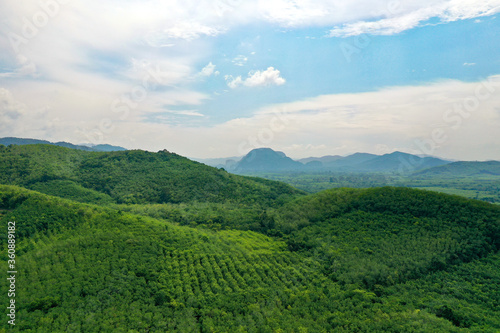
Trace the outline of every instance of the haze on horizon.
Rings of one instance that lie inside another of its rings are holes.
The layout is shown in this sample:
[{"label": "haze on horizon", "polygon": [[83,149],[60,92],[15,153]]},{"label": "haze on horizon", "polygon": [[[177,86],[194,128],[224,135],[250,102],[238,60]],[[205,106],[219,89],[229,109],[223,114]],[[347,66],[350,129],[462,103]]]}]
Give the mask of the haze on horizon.
[{"label": "haze on horizon", "polygon": [[240,156],[255,148],[269,147],[295,158],[329,155],[347,155],[357,152],[383,154],[398,151],[461,160],[500,160],[500,26],[499,22],[500,0],[343,1],[269,0],[250,1],[238,0],[197,1],[35,0],[24,1],[6,0],[0,3],[0,137],[14,136],[75,143],[110,144],[154,151],[165,149],[186,156],[202,158]]}]

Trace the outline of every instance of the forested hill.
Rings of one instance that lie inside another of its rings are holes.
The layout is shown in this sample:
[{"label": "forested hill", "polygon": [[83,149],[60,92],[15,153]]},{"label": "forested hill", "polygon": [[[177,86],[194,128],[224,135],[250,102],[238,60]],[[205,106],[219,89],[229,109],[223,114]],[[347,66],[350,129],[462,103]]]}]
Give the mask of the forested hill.
[{"label": "forested hill", "polygon": [[298,199],[280,208],[274,219],[275,228],[287,236],[290,249],[323,258],[325,271],[336,281],[344,283],[360,283],[369,288],[391,284],[421,277],[430,272],[479,258],[500,249],[500,207],[488,203],[432,192],[401,188],[386,187],[370,189],[340,189],[330,190]]},{"label": "forested hill", "polygon": [[[0,331],[48,333],[57,332],[419,332],[497,332],[500,327],[500,318],[498,286],[500,282],[498,245],[500,213],[498,207],[489,204],[441,194],[407,189],[342,190],[328,191],[298,199],[262,217],[271,227],[284,233],[283,237],[271,237],[251,231],[229,230],[214,231],[177,225],[169,221],[126,213],[121,210],[79,203],[11,186],[0,185],[0,225],[5,229],[8,221],[16,221],[16,251],[20,269],[16,281],[17,325],[9,328],[6,319],[0,323]],[[0,238],[2,265],[6,266],[6,238]],[[0,293],[5,296],[9,287],[6,278],[0,281]],[[1,297],[0,306],[7,308],[8,297]]]},{"label": "forested hill", "polygon": [[5,147],[0,145],[0,183],[21,186],[45,193],[64,197],[79,201],[105,204],[112,203],[183,203],[196,201],[205,202],[230,202],[271,206],[282,203],[302,193],[290,186],[282,183],[256,178],[243,177],[230,174],[223,170],[213,168],[166,151],[154,153],[144,151],[90,152],[48,145],[30,145]]}]

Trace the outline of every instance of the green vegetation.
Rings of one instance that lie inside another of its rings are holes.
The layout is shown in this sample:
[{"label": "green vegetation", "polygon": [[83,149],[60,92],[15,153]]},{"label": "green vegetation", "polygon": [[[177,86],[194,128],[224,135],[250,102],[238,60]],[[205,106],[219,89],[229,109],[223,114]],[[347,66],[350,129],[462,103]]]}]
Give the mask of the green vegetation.
[{"label": "green vegetation", "polygon": [[[80,151],[50,145],[30,145],[5,147],[0,145],[0,183],[20,186],[72,199],[81,194],[79,201],[93,203],[110,202],[129,204],[154,203],[182,203],[199,201],[206,202],[229,202],[250,205],[271,206],[278,205],[302,193],[288,185],[263,179],[238,176],[187,159],[178,155],[164,151],[156,153],[141,151],[125,151],[105,153]],[[77,192],[62,189],[68,185]]]},{"label": "green vegetation", "polygon": [[402,188],[378,188],[366,190],[333,190],[304,198],[283,207],[283,213],[277,216],[277,226],[287,234],[290,249],[321,259],[326,274],[336,281],[346,284],[361,284],[366,288],[371,289],[421,277],[428,273],[485,256],[500,249],[500,229],[499,220],[500,208],[476,201],[472,201],[458,197],[450,197],[439,194]]},{"label": "green vegetation", "polygon": [[[429,172],[422,172],[417,174],[406,176],[390,173],[345,173],[323,172],[306,172],[256,173],[253,175],[272,180],[284,182],[309,193],[316,193],[327,189],[347,187],[354,188],[361,188],[389,186],[420,188],[444,193],[461,195],[468,198],[477,199],[494,203],[500,203],[500,175],[490,174],[480,171],[484,169],[472,168],[470,165],[467,169],[470,173],[462,173],[457,171],[457,174],[448,174],[445,178],[441,173],[437,174]],[[441,167],[429,169],[430,170],[450,170],[449,164]]]},{"label": "green vegetation", "polygon": [[[16,326],[11,327],[4,318],[0,323],[0,332],[366,332],[498,332],[500,328],[500,252],[500,206],[456,196],[407,188],[333,189],[307,195],[282,183],[232,175],[165,152],[155,154],[139,151],[100,153],[37,145],[17,147],[0,147],[0,183],[12,185],[0,185],[0,257],[3,267],[7,267],[7,222],[16,220]],[[2,278],[0,284],[0,307],[7,308],[8,281]]]}]

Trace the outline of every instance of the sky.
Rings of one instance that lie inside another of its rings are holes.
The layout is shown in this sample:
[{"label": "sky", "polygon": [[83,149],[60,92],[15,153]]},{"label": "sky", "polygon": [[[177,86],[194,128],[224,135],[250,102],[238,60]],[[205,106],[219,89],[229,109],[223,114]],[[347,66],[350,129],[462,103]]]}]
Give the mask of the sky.
[{"label": "sky", "polygon": [[165,149],[187,157],[206,158],[241,156],[256,148],[267,147],[284,152],[292,158],[331,155],[346,155],[358,152],[382,154],[398,151],[461,160],[500,160],[500,17],[500,0],[251,0],[146,0],[1,0],[0,8],[0,138],[9,136],[92,144],[111,144],[133,149],[156,151]]}]

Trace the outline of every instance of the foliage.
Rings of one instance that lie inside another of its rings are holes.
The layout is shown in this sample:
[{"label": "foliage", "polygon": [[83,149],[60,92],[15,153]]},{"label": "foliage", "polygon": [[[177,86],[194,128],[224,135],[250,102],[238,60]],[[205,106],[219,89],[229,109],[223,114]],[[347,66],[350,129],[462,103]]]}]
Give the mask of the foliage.
[{"label": "foliage", "polygon": [[273,206],[279,205],[303,193],[287,185],[259,178],[253,178],[233,175],[221,170],[204,165],[166,151],[155,153],[143,151],[125,151],[104,153],[81,151],[49,145],[26,145],[24,146],[0,146],[0,183],[16,185],[83,202],[106,204],[113,202],[123,204],[170,203],[183,203],[197,201],[222,203],[226,202],[241,203],[248,205]]}]

